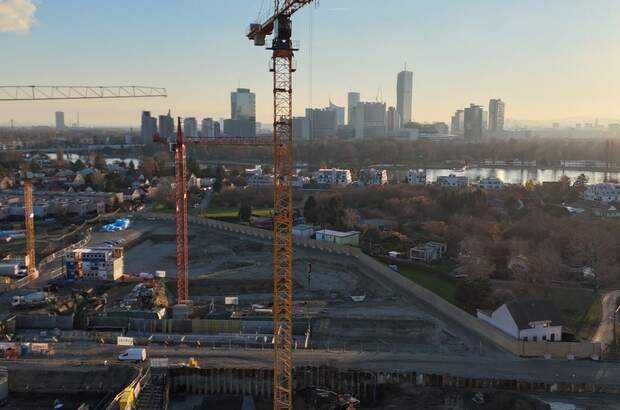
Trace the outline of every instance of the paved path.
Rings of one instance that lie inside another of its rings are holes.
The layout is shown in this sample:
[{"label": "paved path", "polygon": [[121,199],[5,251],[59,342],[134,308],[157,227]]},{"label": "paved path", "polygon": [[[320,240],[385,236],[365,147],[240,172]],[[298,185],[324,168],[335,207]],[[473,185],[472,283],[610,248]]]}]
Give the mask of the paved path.
[{"label": "paved path", "polygon": [[601,300],[602,306],[602,310],[601,321],[597,330],[592,339],[595,342],[599,342],[603,344],[603,350],[609,344],[613,343],[614,313],[617,307],[616,301],[620,296],[620,290],[615,290],[604,294]]}]

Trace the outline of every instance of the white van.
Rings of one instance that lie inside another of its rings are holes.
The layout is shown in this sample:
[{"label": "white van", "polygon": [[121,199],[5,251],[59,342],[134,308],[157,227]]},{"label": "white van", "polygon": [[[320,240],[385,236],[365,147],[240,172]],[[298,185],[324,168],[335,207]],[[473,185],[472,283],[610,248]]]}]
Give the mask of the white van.
[{"label": "white van", "polygon": [[146,360],[147,356],[146,349],[144,348],[131,348],[124,351],[118,356],[118,360],[121,361],[142,362]]}]

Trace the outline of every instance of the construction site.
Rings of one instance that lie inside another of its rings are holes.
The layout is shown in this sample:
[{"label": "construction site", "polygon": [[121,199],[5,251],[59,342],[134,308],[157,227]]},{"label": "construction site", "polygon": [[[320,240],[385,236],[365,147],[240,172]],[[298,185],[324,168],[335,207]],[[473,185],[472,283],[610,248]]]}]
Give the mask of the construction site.
[{"label": "construction site", "polygon": [[[25,248],[20,258],[8,262],[11,277],[0,296],[0,349],[6,371],[0,374],[0,398],[9,408],[150,409],[403,409],[551,409],[559,394],[564,402],[576,402],[595,393],[603,409],[620,393],[617,381],[620,368],[611,364],[602,375],[598,366],[600,346],[569,343],[556,351],[511,341],[472,316],[408,280],[353,246],[293,237],[293,79],[296,45],[292,39],[292,15],[313,0],[274,0],[273,13],[266,20],[252,23],[245,35],[254,45],[267,48],[271,54],[269,70],[273,83],[273,136],[250,138],[224,136],[217,138],[193,138],[183,135],[183,119],[178,117],[176,137],[168,140],[155,133],[152,141],[165,145],[174,159],[174,213],[141,211],[95,219],[76,236],[77,242],[50,250],[42,261],[37,261],[32,185],[28,172],[22,174]],[[273,230],[266,230],[189,215],[187,149],[191,144],[218,146],[260,145],[273,147]],[[34,85],[31,99],[100,98],[166,96],[160,92],[104,94],[55,95],[36,98]],[[115,218],[123,222],[118,230],[110,228]]]}]

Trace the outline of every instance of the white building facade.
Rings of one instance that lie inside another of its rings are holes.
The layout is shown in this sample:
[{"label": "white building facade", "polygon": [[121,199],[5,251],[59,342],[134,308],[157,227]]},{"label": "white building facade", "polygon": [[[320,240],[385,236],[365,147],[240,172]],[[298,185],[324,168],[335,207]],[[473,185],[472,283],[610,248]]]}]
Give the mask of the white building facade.
[{"label": "white building facade", "polygon": [[347,185],[351,183],[352,179],[350,170],[346,169],[341,169],[333,168],[331,169],[321,169],[317,172],[316,176],[316,180],[318,184],[323,185]]},{"label": "white building facade", "polygon": [[359,177],[358,179],[361,184],[366,185],[383,185],[388,183],[388,174],[386,170],[382,170],[373,168],[367,169],[361,169],[359,173]]},{"label": "white building facade", "polygon": [[613,202],[617,201],[620,195],[620,185],[617,185],[609,183],[599,183],[587,187],[583,194],[583,198],[587,200],[596,201],[606,203]]},{"label": "white building facade", "polygon": [[67,279],[75,279],[80,278],[84,279],[107,280],[117,280],[121,278],[124,272],[124,262],[123,249],[118,247],[117,248],[105,247],[98,247],[94,248],[86,248],[76,249],[65,256],[65,266]]},{"label": "white building facade", "polygon": [[443,188],[463,188],[468,186],[468,176],[459,176],[451,174],[447,176],[438,176],[436,182],[437,185]]},{"label": "white building facade", "polygon": [[410,185],[418,186],[422,186],[426,185],[427,181],[427,177],[425,172],[421,170],[417,170],[411,169],[409,171],[408,169],[407,179],[407,183]]},{"label": "white building facade", "polygon": [[479,319],[488,323],[516,339],[523,341],[531,341],[536,342],[545,341],[554,342],[562,340],[562,327],[560,314],[555,307],[548,302],[540,301],[538,302],[512,302],[501,306],[493,312],[478,310],[476,315]]},{"label": "white building facade", "polygon": [[500,179],[496,177],[488,177],[480,180],[478,184],[479,188],[487,190],[502,190],[506,187],[505,186],[504,182]]}]

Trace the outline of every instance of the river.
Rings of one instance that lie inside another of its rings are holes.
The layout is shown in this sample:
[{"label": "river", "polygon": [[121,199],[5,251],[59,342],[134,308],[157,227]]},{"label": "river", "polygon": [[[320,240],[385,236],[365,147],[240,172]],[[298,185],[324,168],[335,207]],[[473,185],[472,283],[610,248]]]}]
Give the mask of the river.
[{"label": "river", "polygon": [[[141,160],[137,158],[131,158],[109,157],[111,158],[105,158],[106,165],[110,165],[119,162],[123,162],[127,165],[133,161],[136,167],[141,164]],[[69,161],[74,162],[79,159],[83,161],[87,160],[88,156],[78,154],[74,153],[64,153],[64,158]],[[47,152],[46,155],[48,155],[51,160],[56,160],[56,153],[52,152]]]},{"label": "river", "polygon": [[[537,183],[559,181],[562,176],[567,176],[573,181],[581,174],[585,174],[588,178],[588,183],[600,183],[609,180],[620,180],[620,173],[616,172],[607,173],[599,171],[586,171],[554,169],[514,168],[500,167],[491,168],[473,167],[464,170],[456,171],[452,169],[445,168],[441,169],[426,169],[427,181],[434,182],[438,176],[446,176],[452,174],[460,176],[467,176],[470,182],[475,182],[483,178],[494,176],[506,183],[515,184],[525,184],[529,179]],[[400,180],[405,179],[407,171],[402,169],[394,169],[393,171]]]}]

